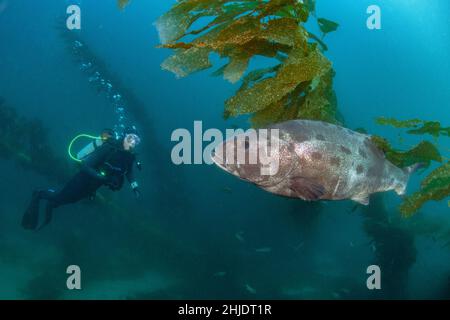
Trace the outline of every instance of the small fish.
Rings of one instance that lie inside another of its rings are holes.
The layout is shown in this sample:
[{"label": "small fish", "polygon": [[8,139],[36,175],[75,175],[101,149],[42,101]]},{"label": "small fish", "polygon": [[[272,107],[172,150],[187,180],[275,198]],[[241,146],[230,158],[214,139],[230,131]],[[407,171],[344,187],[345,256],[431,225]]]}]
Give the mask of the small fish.
[{"label": "small fish", "polygon": [[245,287],[248,292],[252,294],[256,294],[256,290],[249,285],[250,284],[245,284]]},{"label": "small fish", "polygon": [[243,231],[239,231],[241,232],[237,232],[235,235],[235,238],[241,242],[245,242],[245,240],[242,235],[245,233]]},{"label": "small fish", "polygon": [[295,251],[297,251],[304,246],[304,242],[301,242],[300,244],[295,247],[294,248]]},{"label": "small fish", "polygon": [[227,274],[226,273],[225,271],[222,271],[218,272],[214,273],[214,275],[212,276],[217,277],[223,277]]},{"label": "small fish", "polygon": [[354,247],[355,246],[353,242],[351,240],[350,242],[350,247]]},{"label": "small fish", "polygon": [[373,252],[376,252],[376,246],[373,242],[371,246]]},{"label": "small fish", "polygon": [[223,192],[231,194],[232,193],[232,189],[229,187],[223,187],[222,190]]},{"label": "small fish", "polygon": [[350,290],[346,288],[341,289],[342,292],[346,294],[349,294],[350,292]]},{"label": "small fish", "polygon": [[338,299],[342,298],[341,297],[339,293],[335,292],[332,293],[333,298]]},{"label": "small fish", "polygon": [[261,247],[263,248],[259,248],[255,249],[255,252],[262,253],[268,253],[272,251],[272,248],[270,247]]},{"label": "small fish", "polygon": [[19,158],[23,161],[28,162],[32,162],[32,161],[31,157],[24,153],[19,153],[17,154],[18,158]]}]

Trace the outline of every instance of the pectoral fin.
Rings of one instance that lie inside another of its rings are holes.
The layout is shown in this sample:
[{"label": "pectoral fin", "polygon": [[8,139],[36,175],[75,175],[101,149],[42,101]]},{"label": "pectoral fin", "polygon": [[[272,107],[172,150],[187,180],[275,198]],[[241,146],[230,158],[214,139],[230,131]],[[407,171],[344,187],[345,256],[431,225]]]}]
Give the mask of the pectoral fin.
[{"label": "pectoral fin", "polygon": [[357,195],[351,198],[351,200],[352,200],[366,206],[369,205],[369,195],[362,194],[364,195]]},{"label": "pectoral fin", "polygon": [[294,193],[298,197],[302,198],[302,199],[311,201],[320,199],[325,193],[324,187],[320,184],[307,178],[301,177],[295,177],[290,179],[290,188]]}]

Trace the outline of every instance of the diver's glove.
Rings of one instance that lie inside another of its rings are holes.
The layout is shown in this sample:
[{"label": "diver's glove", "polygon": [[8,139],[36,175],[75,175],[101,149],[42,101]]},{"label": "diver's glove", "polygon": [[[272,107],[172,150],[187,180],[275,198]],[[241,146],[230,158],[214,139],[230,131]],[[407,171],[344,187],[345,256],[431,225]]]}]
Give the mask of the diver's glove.
[{"label": "diver's glove", "polygon": [[138,187],[139,187],[138,183],[135,181],[134,180],[131,184],[131,187],[134,193],[136,198],[140,198],[141,194],[140,191]]},{"label": "diver's glove", "polygon": [[108,178],[110,177],[106,176],[102,171],[101,173],[97,173],[96,175],[96,179],[97,179],[102,182],[106,184],[108,183],[110,179]]},{"label": "diver's glove", "polygon": [[135,196],[138,200],[141,196],[141,193],[138,188],[134,188],[133,191],[135,195]]}]

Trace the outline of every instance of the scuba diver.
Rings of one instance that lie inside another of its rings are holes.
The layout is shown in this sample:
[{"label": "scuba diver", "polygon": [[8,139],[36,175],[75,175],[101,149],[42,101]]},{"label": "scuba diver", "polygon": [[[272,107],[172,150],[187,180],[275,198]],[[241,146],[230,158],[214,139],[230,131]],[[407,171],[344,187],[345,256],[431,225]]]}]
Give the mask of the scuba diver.
[{"label": "scuba diver", "polygon": [[[136,161],[136,156],[134,152],[135,147],[140,143],[140,139],[134,127],[126,129],[123,135],[120,135],[111,130],[105,130],[100,138],[99,143],[95,140],[83,149],[78,155],[79,158],[73,158],[81,163],[81,170],[59,191],[55,191],[51,189],[45,190],[37,190],[33,192],[31,202],[22,219],[22,224],[23,228],[33,230],[39,230],[50,223],[54,209],[64,205],[74,203],[87,198],[93,199],[98,189],[104,185],[115,191],[121,190],[126,176],[136,197],[140,196],[139,186],[134,177],[134,168],[135,164],[140,170],[140,163]],[[38,229],[40,205],[41,200],[47,200],[45,208],[45,219],[42,225]],[[85,152],[84,156],[80,158],[81,152]]]}]

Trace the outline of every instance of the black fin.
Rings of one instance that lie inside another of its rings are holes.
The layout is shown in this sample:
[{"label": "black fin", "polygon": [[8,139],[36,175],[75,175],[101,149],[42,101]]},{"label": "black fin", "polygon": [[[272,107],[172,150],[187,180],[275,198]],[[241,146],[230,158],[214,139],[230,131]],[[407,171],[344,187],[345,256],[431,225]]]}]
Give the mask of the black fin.
[{"label": "black fin", "polygon": [[295,177],[290,179],[290,189],[299,197],[305,200],[317,200],[325,194],[325,190],[322,185],[315,182],[310,179],[302,177]]},{"label": "black fin", "polygon": [[42,225],[37,229],[40,230],[46,226],[51,222],[53,215],[53,207],[51,203],[49,201],[46,206],[46,212],[45,210],[46,215],[45,216],[45,220],[44,220]]}]

